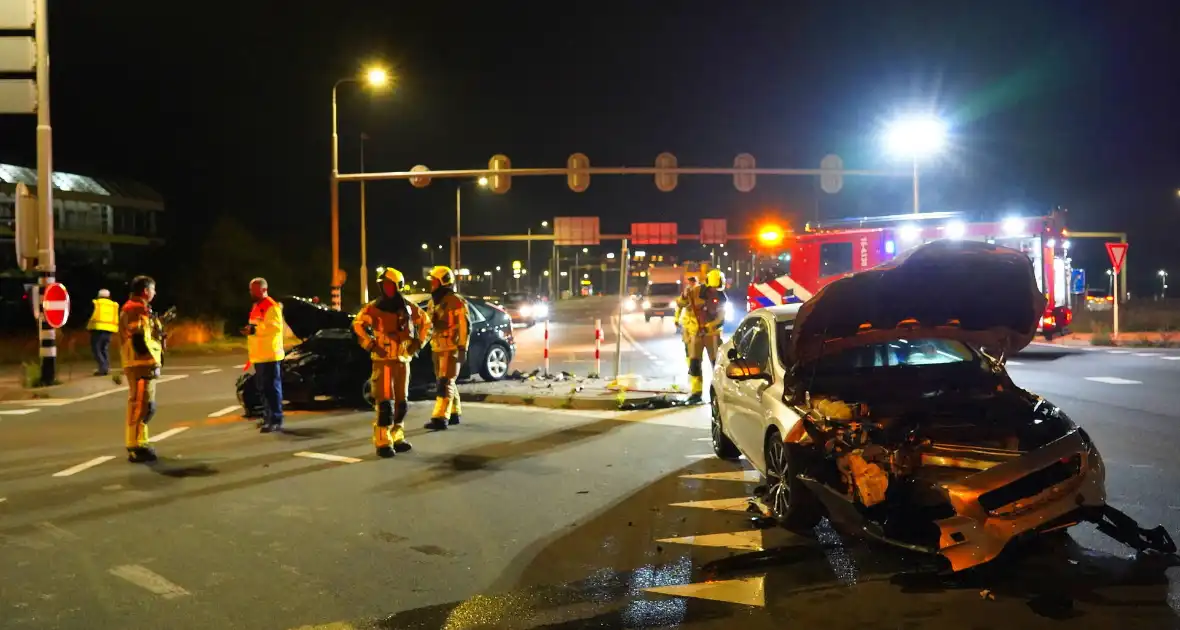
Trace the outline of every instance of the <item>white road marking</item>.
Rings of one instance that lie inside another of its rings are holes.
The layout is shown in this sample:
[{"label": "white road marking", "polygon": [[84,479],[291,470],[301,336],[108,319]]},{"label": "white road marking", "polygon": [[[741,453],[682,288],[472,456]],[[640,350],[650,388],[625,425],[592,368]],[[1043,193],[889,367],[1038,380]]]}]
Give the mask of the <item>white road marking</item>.
[{"label": "white road marking", "polygon": [[210,418],[214,418],[223,416],[241,409],[241,405],[233,405],[213,412],[207,415]]},{"label": "white road marking", "polygon": [[697,460],[709,459],[715,456],[711,453],[707,454],[698,454],[688,455],[684,456],[688,459]]},{"label": "white road marking", "polygon": [[248,365],[246,364],[239,364],[241,365],[236,365],[232,367],[235,369],[243,369]]},{"label": "white road marking", "polygon": [[54,477],[65,477],[73,475],[77,473],[106,462],[115,459],[115,456],[100,456],[72,467],[63,470],[53,474]]},{"label": "white road marking", "polygon": [[363,461],[362,459],[337,455],[311,452],[296,452],[293,456],[343,463],[358,463]]},{"label": "white road marking", "polygon": [[189,429],[191,427],[176,427],[149,437],[149,442],[155,443],[177,434],[181,433]]},{"label": "white road marking", "polygon": [[122,565],[110,568],[109,573],[162,597],[166,599],[170,599],[190,594],[187,590],[141,565]]},{"label": "white road marking", "polygon": [[676,507],[680,507],[704,509],[715,511],[723,511],[746,512],[750,504],[749,497],[736,497],[731,498],[708,500],[693,501],[673,503],[669,506]]},{"label": "white road marking", "polygon": [[755,470],[742,470],[738,471],[681,475],[681,478],[688,479],[731,481],[754,483],[761,481],[761,475]]},{"label": "white road marking", "polygon": [[7,500],[7,498],[5,497],[0,497],[0,503],[6,502]]},{"label": "white road marking", "polygon": [[1141,352],[1139,353],[1134,353],[1133,357],[1134,356],[1139,357],[1154,357],[1159,356],[1158,353],[1146,352]]},{"label": "white road marking", "polygon": [[709,547],[719,547],[745,551],[763,551],[763,540],[762,531],[756,529],[747,531],[694,535],[682,537],[657,539],[657,543],[670,543]]},{"label": "white road marking", "polygon": [[216,373],[221,371],[221,369],[219,368],[213,368],[215,369],[210,369],[200,372],[201,375],[206,375]]},{"label": "white road marking", "polygon": [[1110,354],[1128,354],[1131,352],[1127,350],[1111,350],[1107,352]]},{"label": "white road marking", "polygon": [[1006,365],[1011,366],[1021,366],[1025,364],[1022,362],[1012,361],[1008,361],[1007,360]]},{"label": "white road marking", "polygon": [[0,415],[27,415],[39,411],[39,409],[4,409],[0,411]]},{"label": "white road marking", "polygon": [[69,541],[77,541],[81,538],[72,532],[66,530],[47,521],[37,522],[37,527],[51,536],[60,540]]},{"label": "white road marking", "polygon": [[1123,379],[1123,378],[1108,376],[1100,376],[1096,377],[1085,377],[1085,380],[1102,383],[1116,385],[1142,384],[1142,381]]},{"label": "white road marking", "polygon": [[1180,356],[1161,356],[1159,357],[1163,360],[1167,360],[1171,361],[1180,360]]},{"label": "white road marking", "polygon": [[729,580],[723,580],[656,587],[643,588],[642,591],[678,597],[688,597],[711,600],[757,607],[765,607],[765,589],[764,582],[765,576],[760,576]]}]

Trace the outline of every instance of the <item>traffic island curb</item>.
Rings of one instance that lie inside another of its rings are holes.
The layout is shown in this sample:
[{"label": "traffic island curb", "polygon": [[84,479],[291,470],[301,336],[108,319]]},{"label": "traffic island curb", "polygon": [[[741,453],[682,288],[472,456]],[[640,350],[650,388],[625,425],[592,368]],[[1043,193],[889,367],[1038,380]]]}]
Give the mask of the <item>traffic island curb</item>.
[{"label": "traffic island curb", "polygon": [[462,394],[462,401],[467,402],[476,402],[492,404],[530,406],[554,409],[585,410],[619,410],[620,402],[614,398],[588,398],[549,396],[539,396],[515,394],[485,393],[473,393],[471,394]]}]

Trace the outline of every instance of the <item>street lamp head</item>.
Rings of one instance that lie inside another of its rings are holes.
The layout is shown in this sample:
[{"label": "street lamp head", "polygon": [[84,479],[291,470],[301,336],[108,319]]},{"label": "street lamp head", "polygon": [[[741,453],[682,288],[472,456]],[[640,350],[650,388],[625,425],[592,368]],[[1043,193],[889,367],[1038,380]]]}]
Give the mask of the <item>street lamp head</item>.
[{"label": "street lamp head", "polygon": [[487,177],[481,177],[479,178],[478,178],[477,182],[480,187],[487,187],[489,181]]},{"label": "street lamp head", "polygon": [[388,85],[390,78],[387,70],[380,67],[371,67],[365,71],[365,82],[371,87],[379,88]]},{"label": "street lamp head", "polygon": [[496,266],[495,269],[497,271],[501,271],[501,266]]},{"label": "street lamp head", "polygon": [[549,222],[547,221],[542,221],[541,223],[541,227],[546,228],[549,226]]},{"label": "street lamp head", "polygon": [[934,116],[914,116],[895,120],[885,129],[885,144],[888,151],[893,154],[913,158],[918,158],[936,153],[942,149],[946,141],[947,129],[944,122]]},{"label": "street lamp head", "polygon": [[584,247],[582,249],[582,253],[588,253],[588,248]]},{"label": "street lamp head", "polygon": [[430,249],[427,243],[422,243],[421,248],[424,250]]},{"label": "street lamp head", "polygon": [[1158,275],[1162,277],[1167,275],[1167,273],[1165,270],[1161,269],[1158,271]]}]

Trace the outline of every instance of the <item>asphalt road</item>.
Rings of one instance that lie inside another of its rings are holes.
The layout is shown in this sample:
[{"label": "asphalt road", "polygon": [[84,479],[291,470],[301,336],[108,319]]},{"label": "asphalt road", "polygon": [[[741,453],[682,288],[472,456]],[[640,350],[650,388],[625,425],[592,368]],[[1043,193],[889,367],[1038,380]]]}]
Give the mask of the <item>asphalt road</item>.
[{"label": "asphalt road", "polygon": [[[1132,558],[1128,550],[1083,525],[1063,541],[1046,542],[948,580],[928,576],[924,559],[844,539],[822,524],[811,537],[753,528],[740,510],[752,485],[742,466],[711,458],[705,408],[633,412],[581,412],[469,405],[462,426],[439,434],[423,434],[428,404],[413,403],[408,424],[415,450],[387,461],[372,457],[369,414],[347,410],[291,411],[286,435],[260,435],[231,408],[239,357],[172,361],[159,388],[160,412],[152,424],[162,461],[153,466],[127,464],[121,451],[123,392],[79,398],[0,405],[0,628],[122,629],[475,628],[1039,628],[1063,625],[1091,628],[1180,628],[1180,574],[1166,558]],[[1110,501],[1147,525],[1161,523],[1180,534],[1179,464],[1180,352],[1156,351],[1120,353],[1035,347],[1014,358],[1009,368],[1017,382],[1054,400],[1091,433],[1107,460]],[[669,323],[645,322],[625,320],[624,360],[645,375],[682,371],[683,355]],[[551,351],[571,368],[593,360],[593,322],[604,306],[583,302],[562,306],[551,329]],[[532,330],[518,333],[522,362],[528,360]],[[587,356],[582,326],[591,330]]]}]

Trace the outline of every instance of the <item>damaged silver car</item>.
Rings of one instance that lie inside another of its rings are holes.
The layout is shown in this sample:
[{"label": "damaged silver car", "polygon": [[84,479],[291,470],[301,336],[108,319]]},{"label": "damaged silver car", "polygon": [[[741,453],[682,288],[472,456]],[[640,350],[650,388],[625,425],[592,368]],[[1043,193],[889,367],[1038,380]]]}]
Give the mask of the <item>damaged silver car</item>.
[{"label": "damaged silver car", "polygon": [[753,509],[791,528],[808,528],[827,515],[837,529],[905,548],[942,556],[955,572],[990,561],[1013,541],[1092,521],[1105,533],[1135,549],[1174,553],[1177,547],[1162,526],[1147,530],[1106,503],[1104,463],[1094,442],[1059,407],[1015,385],[1004,368],[1005,360],[1033,340],[1045,302],[1028,257],[1021,252],[981,242],[936,241],[909,250],[883,266],[836,280],[803,304],[760,309],[749,314],[722,349],[711,391],[713,449],[724,460],[745,456],[765,479],[752,500]]}]

